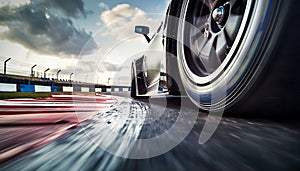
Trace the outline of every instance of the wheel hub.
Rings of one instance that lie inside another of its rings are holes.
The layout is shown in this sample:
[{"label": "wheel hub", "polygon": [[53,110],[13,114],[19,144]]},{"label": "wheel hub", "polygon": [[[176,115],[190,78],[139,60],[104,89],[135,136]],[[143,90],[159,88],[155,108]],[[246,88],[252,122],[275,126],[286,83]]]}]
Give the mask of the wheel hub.
[{"label": "wheel hub", "polygon": [[218,4],[211,13],[212,29],[215,33],[219,32],[226,24],[230,15],[230,9],[231,7],[229,2],[225,2],[227,3]]},{"label": "wheel hub", "polygon": [[214,20],[217,24],[221,24],[223,21],[225,17],[225,8],[222,6],[221,6],[217,8],[213,11],[212,16]]}]

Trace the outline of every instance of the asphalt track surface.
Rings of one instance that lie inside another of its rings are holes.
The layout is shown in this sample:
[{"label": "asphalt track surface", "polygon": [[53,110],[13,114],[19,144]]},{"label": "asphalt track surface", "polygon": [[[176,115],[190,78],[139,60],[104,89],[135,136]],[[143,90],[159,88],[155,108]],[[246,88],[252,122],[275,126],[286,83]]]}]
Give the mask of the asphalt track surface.
[{"label": "asphalt track surface", "polygon": [[[176,97],[168,97],[168,103],[167,108],[159,103],[153,104],[148,100],[133,100],[123,93],[117,93],[112,96],[101,96],[96,100],[78,98],[76,103],[80,110],[74,110],[67,98],[49,98],[46,102],[52,101],[59,110],[55,109],[57,117],[47,120],[43,120],[44,116],[36,115],[41,118],[28,118],[24,115],[26,122],[9,112],[5,114],[8,118],[1,119],[0,133],[1,137],[0,147],[1,152],[0,156],[3,160],[0,166],[0,170],[268,170],[298,170],[300,166],[300,128],[298,120],[247,119],[224,117],[213,136],[204,144],[198,143],[200,133],[207,118],[206,114],[199,112],[196,124],[186,138],[176,147],[164,154],[149,159],[128,159],[110,154],[97,143],[104,140],[108,141],[111,148],[116,150],[123,154],[127,154],[133,148],[140,148],[133,145],[135,141],[157,136],[168,130],[178,117],[180,100]],[[121,134],[131,137],[131,141],[125,143],[115,136],[107,132],[107,127]],[[153,122],[146,123],[147,114],[160,111],[164,107],[164,114],[150,118]],[[44,112],[32,111],[38,114],[42,113],[51,114],[51,105],[48,104]],[[24,107],[19,106],[19,114],[24,113]],[[58,107],[67,103],[68,108]],[[3,152],[11,151],[7,155],[3,157]],[[36,121],[36,125],[25,124]],[[6,103],[6,108],[3,112],[10,108]],[[18,147],[23,147],[23,151],[19,151]],[[128,113],[127,108],[134,109]],[[57,99],[61,100],[57,106]],[[8,155],[15,151],[15,155]],[[76,115],[74,120],[74,111]],[[42,142],[34,142],[39,140]]]}]

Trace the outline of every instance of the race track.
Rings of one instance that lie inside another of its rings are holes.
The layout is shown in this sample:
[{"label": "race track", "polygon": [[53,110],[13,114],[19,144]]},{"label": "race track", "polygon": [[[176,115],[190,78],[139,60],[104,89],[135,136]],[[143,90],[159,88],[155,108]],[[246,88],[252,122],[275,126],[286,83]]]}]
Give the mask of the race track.
[{"label": "race track", "polygon": [[[48,103],[42,111],[32,110],[39,118],[41,113],[53,116],[49,121],[41,119],[41,123],[26,124],[21,120],[10,118],[18,116],[8,113],[1,117],[7,120],[1,127],[1,152],[12,148],[11,142],[15,142],[15,147],[21,146],[24,141],[28,142],[47,137],[42,143],[34,145],[0,165],[0,170],[152,170],[259,170],[297,170],[300,165],[300,152],[299,147],[300,133],[299,121],[284,120],[246,119],[223,117],[221,122],[216,131],[205,144],[198,144],[200,134],[208,114],[198,113],[197,121],[190,133],[176,147],[165,153],[156,157],[141,159],[129,159],[123,156],[129,156],[133,150],[144,151],[141,146],[136,145],[138,140],[157,137],[170,129],[176,120],[180,119],[180,100],[188,100],[184,98],[160,96],[153,99],[131,100],[126,93],[116,93],[112,96],[100,96],[98,100],[78,98],[71,103],[69,97],[54,97],[46,101]],[[26,101],[6,102],[4,103],[21,103],[24,107],[28,103],[33,103]],[[20,105],[17,109],[21,113],[30,112]],[[52,104],[56,104],[55,114],[49,111]],[[72,113],[81,116],[79,120],[69,117]],[[38,118],[27,118],[22,114],[27,123]],[[61,107],[57,104],[69,104],[68,108]],[[81,110],[74,110],[75,105]],[[125,135],[129,140],[122,139]],[[121,135],[115,137],[115,132]],[[159,144],[153,147],[159,148]],[[58,115],[64,116],[54,118]],[[117,155],[111,153],[116,151]],[[2,135],[11,135],[6,137]],[[9,109],[9,104],[6,109]]]}]

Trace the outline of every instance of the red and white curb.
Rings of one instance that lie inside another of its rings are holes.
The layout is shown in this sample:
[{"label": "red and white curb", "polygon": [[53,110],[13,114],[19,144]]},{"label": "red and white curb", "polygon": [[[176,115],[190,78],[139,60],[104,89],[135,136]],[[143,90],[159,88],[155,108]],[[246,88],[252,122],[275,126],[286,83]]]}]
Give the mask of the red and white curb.
[{"label": "red and white curb", "polygon": [[69,132],[71,128],[78,126],[82,122],[93,117],[95,114],[104,113],[109,110],[111,106],[117,103],[117,99],[110,96],[98,95],[94,96],[80,95],[53,95],[53,97],[36,99],[18,99],[0,100],[0,163],[4,162],[27,151],[46,144]]}]

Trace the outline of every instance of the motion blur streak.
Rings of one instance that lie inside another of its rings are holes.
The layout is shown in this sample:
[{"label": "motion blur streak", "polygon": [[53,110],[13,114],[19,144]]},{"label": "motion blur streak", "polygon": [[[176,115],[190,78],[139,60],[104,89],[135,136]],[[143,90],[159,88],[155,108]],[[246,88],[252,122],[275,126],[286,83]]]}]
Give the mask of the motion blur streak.
[{"label": "motion blur streak", "polygon": [[81,123],[91,118],[97,114],[102,114],[106,112],[112,104],[116,103],[116,99],[106,96],[61,95],[53,95],[53,97],[38,99],[13,99],[0,101],[0,163],[8,160],[25,152],[39,147],[55,140],[66,133],[70,132],[71,129],[77,127]]},{"label": "motion blur streak", "polygon": [[[110,147],[118,150],[122,153],[129,153],[132,148],[140,148],[132,146],[137,139],[144,139],[156,136],[166,131],[174,123],[178,116],[178,99],[174,98],[169,98],[167,107],[160,116],[154,114],[162,108],[157,104],[150,103],[146,100],[140,101],[135,101],[124,98],[118,98],[118,103],[112,106],[108,112],[94,116],[92,119],[82,123],[80,127],[74,129],[68,134],[30,154],[22,156],[0,166],[1,170],[115,170],[205,170],[269,170],[275,168],[279,170],[288,170],[299,167],[300,155],[299,146],[300,132],[298,121],[281,121],[281,122],[250,119],[223,118],[216,132],[209,141],[202,145],[198,144],[199,135],[205,122],[206,115],[200,113],[195,126],[192,131],[184,141],[172,150],[160,156],[148,159],[138,160],[128,159],[117,157],[107,152],[98,145],[101,141],[110,142]],[[125,144],[120,141],[120,137],[112,136],[106,128],[111,127],[110,131],[114,131],[126,136],[131,137],[131,143]]]}]

